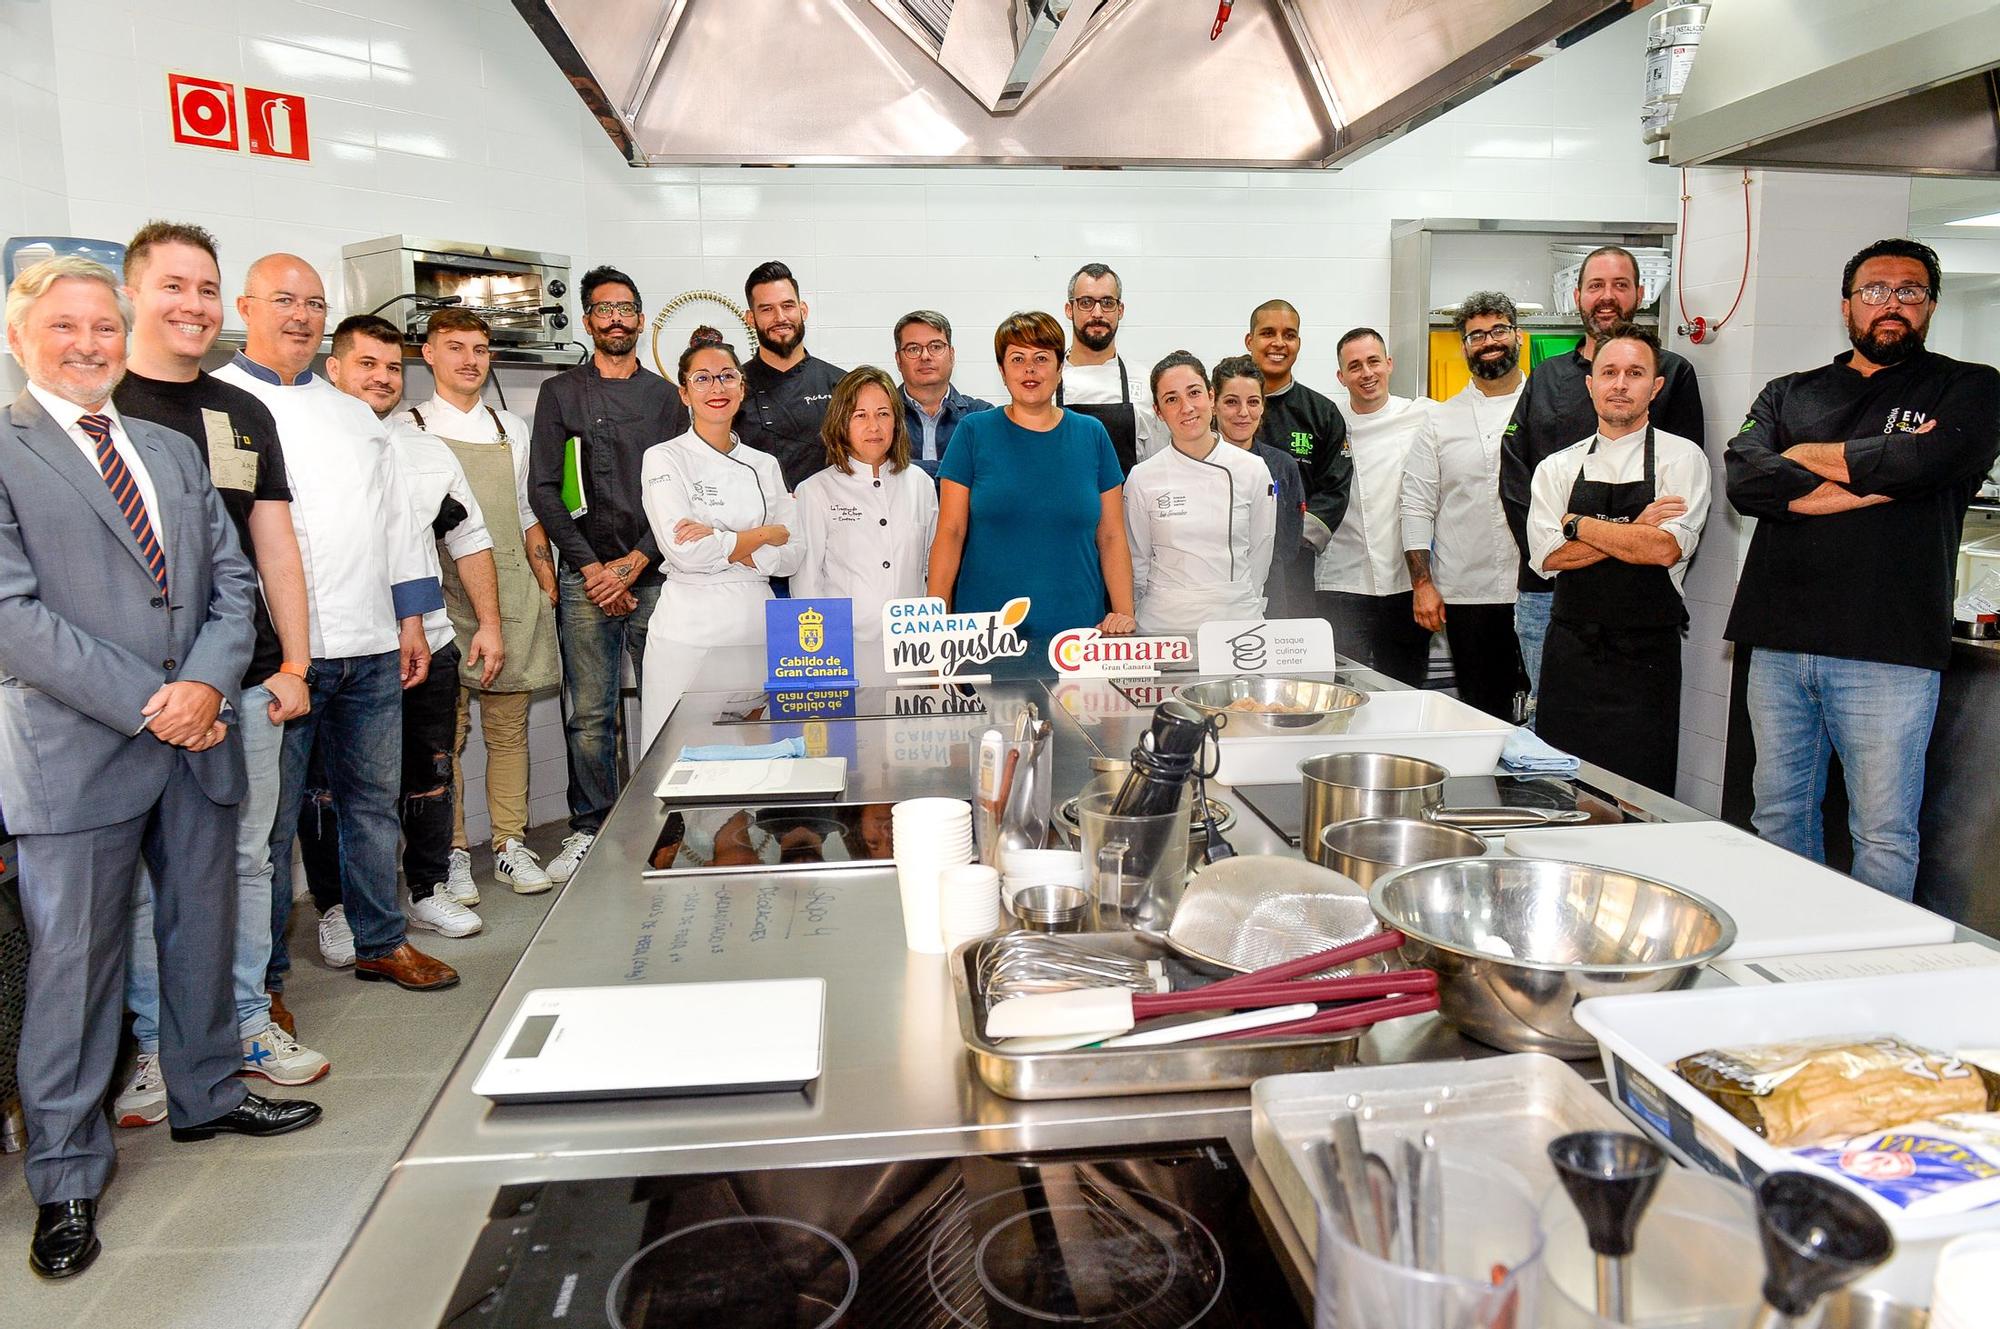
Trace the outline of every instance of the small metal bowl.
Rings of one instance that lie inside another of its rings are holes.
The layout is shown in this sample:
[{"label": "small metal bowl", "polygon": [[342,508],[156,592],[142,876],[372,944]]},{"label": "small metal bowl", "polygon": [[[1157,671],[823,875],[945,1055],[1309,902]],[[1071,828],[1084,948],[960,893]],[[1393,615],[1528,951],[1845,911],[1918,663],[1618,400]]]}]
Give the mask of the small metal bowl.
[{"label": "small metal bowl", "polygon": [[1321,830],[1313,860],[1359,882],[1364,887],[1372,887],[1375,881],[1400,868],[1446,859],[1484,856],[1488,851],[1487,841],[1475,833],[1426,819],[1410,818],[1362,818],[1328,825]]},{"label": "small metal bowl", "polygon": [[1053,884],[1036,884],[1017,890],[1008,902],[1009,908],[1023,929],[1032,932],[1065,933],[1086,931],[1092,898],[1083,887]]},{"label": "small metal bowl", "polygon": [[[1277,676],[1240,676],[1184,686],[1176,690],[1175,697],[1206,716],[1220,714],[1227,717],[1226,737],[1338,734],[1346,731],[1356,711],[1368,702],[1368,694],[1343,685],[1308,679]],[[1262,704],[1299,709],[1280,711],[1231,710],[1231,704],[1247,699]]]},{"label": "small metal bowl", "polygon": [[1542,1052],[1573,1060],[1596,1056],[1596,1042],[1571,1016],[1575,1002],[1591,997],[1668,991],[1687,985],[1702,965],[1722,955],[1737,939],[1735,922],[1714,904],[1662,882],[1593,865],[1539,859],[1495,856],[1446,860],[1406,868],[1378,879],[1369,893],[1377,917],[1408,938],[1401,952],[1406,963],[1438,972],[1442,1015],[1473,1039],[1514,1052]]}]

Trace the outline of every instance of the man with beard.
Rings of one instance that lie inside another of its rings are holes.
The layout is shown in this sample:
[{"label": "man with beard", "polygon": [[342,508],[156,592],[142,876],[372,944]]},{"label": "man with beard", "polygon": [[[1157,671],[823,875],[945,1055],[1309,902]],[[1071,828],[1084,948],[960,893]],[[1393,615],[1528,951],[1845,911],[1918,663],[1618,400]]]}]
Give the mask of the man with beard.
[{"label": "man with beard", "polygon": [[808,353],[804,346],[809,312],[793,273],[783,262],[773,260],[757,266],[745,281],[745,295],[759,343],[756,355],[743,365],[744,401],[735,424],[738,439],[778,459],[787,490],[794,490],[803,480],[826,466],[820,431],[827,406],[845,371]]},{"label": "man with beard", "polygon": [[379,419],[386,419],[403,398],[403,329],[376,314],[355,314],[345,318],[335,327],[326,364],[326,377],[336,388],[366,403]]},{"label": "man with beard", "polygon": [[1587,386],[1598,415],[1595,433],[1543,461],[1534,474],[1527,530],[1532,567],[1556,580],[1541,692],[1538,731],[1550,744],[1656,790],[1672,793],[1677,773],[1681,671],[1681,633],[1688,619],[1679,589],[1708,514],[1710,479],[1706,457],[1692,441],[1652,427],[1648,408],[1660,390],[1657,338],[1633,324],[1614,327],[1595,349]]},{"label": "man with beard", "polygon": [[1070,278],[1064,311],[1071,324],[1072,337],[1055,400],[1057,405],[1097,419],[1109,432],[1118,462],[1128,476],[1135,464],[1167,444],[1168,433],[1145,401],[1145,369],[1139,372],[1142,390],[1136,399],[1130,387],[1133,377],[1117,349],[1116,338],[1123,317],[1122,282],[1117,273],[1102,262],[1087,263]]},{"label": "man with beard", "polygon": [[643,509],[639,469],[647,448],[685,432],[689,418],[675,386],[640,365],[636,352],[643,307],[634,280],[615,268],[600,265],[585,274],[578,289],[594,351],[589,361],[545,381],[537,399],[530,448],[529,496],[532,509],[560,560],[556,614],[565,688],[571,834],[543,872],[558,885],[573,877],[619,793],[621,651],[641,670],[647,629],[661,587],[660,553]]},{"label": "man with beard", "polygon": [[[1544,459],[1592,433],[1597,418],[1586,384],[1595,348],[1614,326],[1631,321],[1639,305],[1642,289],[1637,259],[1623,247],[1608,245],[1591,252],[1580,267],[1575,302],[1586,333],[1575,351],[1536,364],[1508,425],[1500,472],[1501,497],[1520,557],[1515,623],[1529,684],[1530,723],[1553,594],[1552,584],[1532,568],[1525,531],[1533,473]],[[1665,384],[1652,406],[1651,417],[1661,429],[1702,445],[1705,433],[1703,412],[1695,370],[1682,356],[1662,350],[1659,369]]]},{"label": "man with beard", "polygon": [[[1328,398],[1293,378],[1293,369],[1302,347],[1300,312],[1286,300],[1272,299],[1254,309],[1244,344],[1265,379],[1265,412],[1258,440],[1294,458],[1300,470],[1307,502],[1303,534],[1309,548],[1302,561],[1303,599],[1313,600],[1313,558],[1326,548],[1346,516],[1354,469],[1344,416]],[[1274,564],[1286,551],[1274,550]]]},{"label": "man with beard", "polygon": [[1504,293],[1489,290],[1468,295],[1453,318],[1471,369],[1470,383],[1452,398],[1432,408],[1412,444],[1404,473],[1401,506],[1404,555],[1411,579],[1414,617],[1424,630],[1446,631],[1459,698],[1493,716],[1511,720],[1523,676],[1513,623],[1516,555],[1500,503],[1497,481],[1502,435],[1522,389],[1515,305]]},{"label": "man with beard", "polygon": [[1950,646],[1951,597],[1964,511],[2000,448],[2000,373],[1928,351],[1923,345],[1942,283],[1939,261],[1931,247],[1906,239],[1885,239],[1865,247],[1845,265],[1841,305],[1853,349],[1828,365],[1775,379],[1764,388],[1726,454],[1728,495],[1739,511],[1757,520],[1725,636],[1752,651],[1746,695],[1756,750],[1753,822],[1760,836],[1823,863],[1823,813],[1829,749],[1841,757],[1848,794],[1854,877],[1902,899],[1913,896],[1926,751]]}]

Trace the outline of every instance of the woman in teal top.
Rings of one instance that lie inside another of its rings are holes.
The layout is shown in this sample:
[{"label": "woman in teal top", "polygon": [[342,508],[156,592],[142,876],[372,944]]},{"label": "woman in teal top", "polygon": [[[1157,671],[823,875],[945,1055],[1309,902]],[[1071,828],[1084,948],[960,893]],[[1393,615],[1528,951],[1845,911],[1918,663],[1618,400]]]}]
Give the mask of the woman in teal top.
[{"label": "woman in teal top", "polygon": [[1112,635],[1134,632],[1132,571],[1122,506],[1123,477],[1109,435],[1099,421],[1054,405],[1066,341],[1059,323],[1045,312],[1012,314],[995,333],[995,354],[1011,399],[1005,407],[965,416],[954,433],[939,469],[939,517],[929,565],[928,591],[962,612],[995,611],[1017,595],[1031,598],[1024,633],[1039,643],[1068,628],[1091,627]]}]

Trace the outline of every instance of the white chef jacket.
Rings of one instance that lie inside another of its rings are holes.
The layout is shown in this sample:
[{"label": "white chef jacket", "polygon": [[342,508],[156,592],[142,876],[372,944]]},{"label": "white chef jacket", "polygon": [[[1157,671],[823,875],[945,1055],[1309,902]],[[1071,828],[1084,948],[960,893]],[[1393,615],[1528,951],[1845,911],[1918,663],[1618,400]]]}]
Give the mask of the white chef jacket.
[{"label": "white chef jacket", "polygon": [[1447,401],[1434,405],[1414,438],[1405,467],[1402,495],[1402,531],[1405,550],[1430,550],[1432,577],[1440,596],[1448,603],[1512,604],[1516,599],[1519,554],[1499,500],[1498,475],[1502,437],[1519,397],[1520,390],[1489,398],[1471,383]]},{"label": "white chef jacket", "polygon": [[884,464],[879,471],[852,460],[853,472],[829,467],[802,481],[795,495],[799,524],[793,538],[804,542],[806,558],[790,582],[794,598],[846,596],[853,601],[853,622],[857,640],[881,640],[882,608],[887,600],[925,596],[929,553],[937,525],[938,503],[934,480],[913,463],[897,473]]},{"label": "white chef jacket", "polygon": [[[1562,520],[1569,513],[1568,498],[1580,471],[1587,480],[1628,484],[1644,479],[1644,440],[1647,432],[1642,428],[1612,442],[1590,437],[1545,458],[1534,471],[1526,530],[1532,567],[1547,577],[1566,575],[1544,567],[1547,558],[1566,543],[1561,531]],[[1707,459],[1698,446],[1684,437],[1655,430],[1655,497],[1678,496],[1687,502],[1686,514],[1663,523],[1661,528],[1673,534],[1682,553],[1668,571],[1676,592],[1680,592],[1687,568],[1701,536],[1710,504],[1711,474]]]},{"label": "white chef jacket", "polygon": [[399,619],[426,614],[444,605],[429,525],[418,527],[387,428],[367,406],[309,371],[290,384],[240,353],[214,377],[250,392],[269,408],[277,425],[293,496],[290,508],[308,589],[311,654],[316,660],[361,657],[399,649]]},{"label": "white chef jacket", "polygon": [[1268,467],[1259,456],[1211,437],[1210,451],[1198,461],[1171,444],[1136,465],[1125,483],[1124,506],[1133,570],[1136,613],[1142,631],[1194,634],[1205,620],[1262,619],[1266,607],[1263,593],[1272,553],[1276,516],[1275,487]]},{"label": "white chef jacket", "polygon": [[[93,412],[30,382],[28,391],[84,455],[91,468],[101,474],[96,445],[76,423],[86,414],[101,414],[109,419],[113,449],[132,474],[163,555],[168,543],[165,515],[161,510],[151,476],[141,456],[127,434],[115,406],[108,398],[100,410]],[[245,557],[252,557],[252,551],[245,550]]]},{"label": "white chef jacket", "polygon": [[[1122,402],[1119,366],[1121,357],[1116,357],[1100,365],[1081,365],[1065,361],[1062,367],[1061,387],[1063,403],[1067,405],[1116,404]],[[1126,372],[1135,419],[1136,457],[1143,460],[1170,446],[1168,430],[1154,413],[1150,404],[1150,377],[1148,368],[1136,368],[1128,362]]]},{"label": "white chef jacket", "polygon": [[[405,415],[392,421],[391,438],[403,474],[414,520],[426,533],[435,533],[433,524],[446,497],[456,500],[468,514],[439,537],[453,561],[493,548],[493,540],[460,462],[445,441],[420,428]],[[447,609],[441,607],[425,614],[424,629],[431,649],[436,652],[453,641],[455,634]],[[442,577],[436,539],[426,542],[427,565],[432,575]]]},{"label": "white chef jacket", "polygon": [[1346,514],[1316,563],[1316,589],[1381,597],[1411,589],[1403,548],[1401,510],[1404,467],[1416,435],[1429,415],[1430,401],[1390,396],[1378,410],[1363,415],[1350,406],[1342,411],[1347,423],[1347,446],[1354,468]]},{"label": "white chef jacket", "polygon": [[[436,395],[414,409],[406,407],[391,418],[398,423],[406,421],[415,424],[415,413],[420,412],[424,421],[419,427],[436,436],[467,443],[506,443],[509,447],[514,470],[518,517],[523,533],[538,523],[529,501],[530,426],[517,415],[503,408],[489,408],[481,402],[470,412],[462,412]],[[494,425],[496,416],[503,436],[496,435]]]}]

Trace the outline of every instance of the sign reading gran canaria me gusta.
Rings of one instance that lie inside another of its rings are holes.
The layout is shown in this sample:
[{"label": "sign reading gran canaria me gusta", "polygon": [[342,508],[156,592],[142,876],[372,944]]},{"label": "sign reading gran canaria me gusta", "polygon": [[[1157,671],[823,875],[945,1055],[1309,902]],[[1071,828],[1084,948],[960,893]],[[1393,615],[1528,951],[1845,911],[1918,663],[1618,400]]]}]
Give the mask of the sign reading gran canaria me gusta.
[{"label": "sign reading gran canaria me gusta", "polygon": [[851,601],[844,598],[824,599],[775,599],[766,603],[767,689],[775,693],[857,687]]},{"label": "sign reading gran canaria me gusta", "polygon": [[883,640],[885,668],[892,674],[937,673],[945,676],[966,673],[995,659],[1023,656],[1029,648],[1019,629],[1030,608],[1028,597],[1011,598],[1000,610],[953,614],[940,597],[923,597],[888,601],[883,608]]}]

